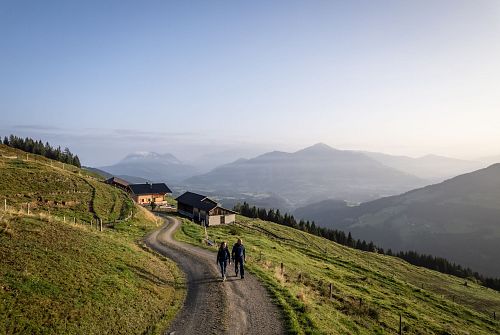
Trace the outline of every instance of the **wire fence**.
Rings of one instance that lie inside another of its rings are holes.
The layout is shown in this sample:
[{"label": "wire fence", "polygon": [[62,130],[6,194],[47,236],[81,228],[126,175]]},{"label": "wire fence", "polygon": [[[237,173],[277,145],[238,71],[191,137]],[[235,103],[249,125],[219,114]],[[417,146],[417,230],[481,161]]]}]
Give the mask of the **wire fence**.
[{"label": "wire fence", "polygon": [[35,217],[52,220],[65,223],[74,224],[87,225],[93,228],[94,226],[97,230],[102,231],[107,227],[111,227],[116,223],[126,222],[133,218],[135,213],[132,209],[127,216],[120,219],[109,220],[105,221],[96,214],[93,219],[89,219],[83,218],[75,213],[62,214],[60,213],[56,214],[47,209],[33,209],[29,203],[18,204],[20,203],[10,204],[8,202],[5,198],[1,207],[3,213],[14,215],[21,215]]}]

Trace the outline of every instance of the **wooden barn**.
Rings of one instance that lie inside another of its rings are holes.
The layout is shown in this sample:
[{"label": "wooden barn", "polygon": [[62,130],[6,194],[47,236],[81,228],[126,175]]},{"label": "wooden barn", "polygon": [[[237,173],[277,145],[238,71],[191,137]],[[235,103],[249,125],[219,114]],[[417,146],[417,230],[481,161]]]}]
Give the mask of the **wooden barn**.
[{"label": "wooden barn", "polygon": [[236,219],[236,212],[222,207],[215,201],[205,196],[191,192],[186,192],[176,199],[178,203],[178,213],[206,226],[234,223]]},{"label": "wooden barn", "polygon": [[149,204],[153,202],[159,205],[167,204],[165,197],[172,193],[166,184],[162,183],[146,183],[144,184],[132,184],[128,185],[128,188],[134,201],[139,204],[145,205]]},{"label": "wooden barn", "polygon": [[130,184],[130,183],[123,179],[116,177],[113,176],[105,181],[105,183],[106,183],[124,190],[127,191],[129,191],[128,187]]}]

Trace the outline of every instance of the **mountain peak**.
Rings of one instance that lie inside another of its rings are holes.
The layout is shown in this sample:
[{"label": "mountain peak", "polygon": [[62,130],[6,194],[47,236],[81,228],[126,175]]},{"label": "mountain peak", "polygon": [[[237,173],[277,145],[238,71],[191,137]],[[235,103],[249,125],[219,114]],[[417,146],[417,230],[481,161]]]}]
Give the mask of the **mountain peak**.
[{"label": "mountain peak", "polygon": [[322,142],[319,142],[315,144],[309,147],[309,148],[324,149],[333,149],[333,148]]},{"label": "mountain peak", "polygon": [[164,154],[160,154],[155,152],[142,151],[138,151],[130,154],[125,157],[121,162],[133,162],[156,161],[160,161],[166,163],[181,164],[181,162],[173,155],[169,153]]},{"label": "mountain peak", "polygon": [[299,152],[324,152],[339,151],[336,149],[331,147],[324,143],[320,142],[310,146],[298,151]]}]

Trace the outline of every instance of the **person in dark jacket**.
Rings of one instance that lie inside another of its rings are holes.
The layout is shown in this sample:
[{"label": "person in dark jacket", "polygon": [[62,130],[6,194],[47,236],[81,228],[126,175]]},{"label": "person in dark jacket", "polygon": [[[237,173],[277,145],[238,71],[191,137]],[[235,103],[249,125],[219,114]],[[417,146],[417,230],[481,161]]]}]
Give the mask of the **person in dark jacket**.
[{"label": "person in dark jacket", "polygon": [[235,268],[236,276],[238,276],[238,269],[242,280],[244,277],[244,263],[246,259],[245,248],[243,244],[241,239],[238,239],[236,244],[233,246],[232,251],[232,259],[235,264]]},{"label": "person in dark jacket", "polygon": [[227,263],[229,262],[230,265],[231,261],[231,260],[228,248],[226,242],[221,242],[217,255],[217,264],[219,264],[221,270],[222,280],[225,281],[226,279],[226,273]]},{"label": "person in dark jacket", "polygon": [[239,271],[239,265],[238,260],[236,256],[236,250],[238,246],[238,242],[237,242],[232,246],[231,258],[234,264],[235,268],[235,275],[237,278]]}]

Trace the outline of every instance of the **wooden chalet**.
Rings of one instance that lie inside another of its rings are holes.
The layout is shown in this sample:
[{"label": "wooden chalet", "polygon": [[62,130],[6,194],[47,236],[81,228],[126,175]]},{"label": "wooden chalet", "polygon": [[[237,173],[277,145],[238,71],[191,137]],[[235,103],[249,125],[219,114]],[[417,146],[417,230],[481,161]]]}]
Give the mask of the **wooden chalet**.
[{"label": "wooden chalet", "polygon": [[128,189],[134,201],[139,204],[145,205],[149,204],[153,202],[159,205],[167,204],[165,197],[172,192],[165,183],[146,183],[144,184],[132,184],[128,185]]},{"label": "wooden chalet", "polygon": [[178,209],[178,213],[206,226],[234,223],[236,220],[236,212],[222,207],[215,201],[205,196],[191,192],[186,192],[176,199],[178,203],[177,207]]},{"label": "wooden chalet", "polygon": [[130,183],[123,179],[116,177],[113,176],[105,181],[105,183],[109,184],[116,187],[120,188],[126,191],[128,191],[128,187],[130,184]]}]

